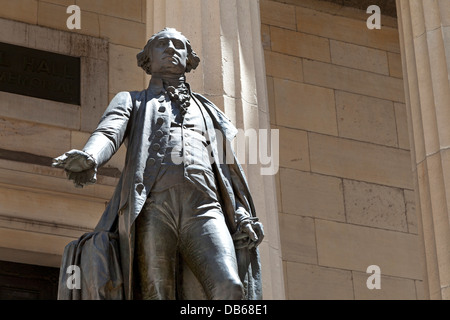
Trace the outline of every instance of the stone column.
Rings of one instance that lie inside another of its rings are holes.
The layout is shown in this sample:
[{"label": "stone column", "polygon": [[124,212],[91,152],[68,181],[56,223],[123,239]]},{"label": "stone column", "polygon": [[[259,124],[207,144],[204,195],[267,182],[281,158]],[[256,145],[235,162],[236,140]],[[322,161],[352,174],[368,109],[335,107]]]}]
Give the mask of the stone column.
[{"label": "stone column", "polygon": [[408,108],[408,116],[416,192],[416,207],[422,239],[422,249],[425,266],[425,294],[432,299],[450,299],[450,225],[449,221],[450,195],[450,88],[449,84],[450,74],[450,1],[446,0],[397,0],[406,100]]},{"label": "stone column", "polygon": [[[174,27],[190,39],[192,46],[202,59],[201,66],[186,76],[194,91],[204,95],[224,111],[238,129],[247,130],[257,134],[260,129],[270,129],[268,102],[265,75],[265,66],[261,38],[259,0],[146,0],[147,33],[148,37],[166,27]],[[247,175],[258,215],[265,227],[266,237],[260,247],[263,278],[264,299],[284,299],[285,295],[280,244],[276,190],[274,175],[261,175],[262,165],[248,165],[243,163]]]}]

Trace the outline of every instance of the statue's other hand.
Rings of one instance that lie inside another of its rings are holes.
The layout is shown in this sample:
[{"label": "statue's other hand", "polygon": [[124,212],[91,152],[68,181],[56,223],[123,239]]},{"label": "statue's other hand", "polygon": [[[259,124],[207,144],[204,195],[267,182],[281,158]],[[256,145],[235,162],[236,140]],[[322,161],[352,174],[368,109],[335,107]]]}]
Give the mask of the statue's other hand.
[{"label": "statue's other hand", "polygon": [[254,221],[251,222],[246,224],[242,226],[242,232],[248,236],[250,240],[249,247],[250,248],[257,247],[262,241],[264,237],[264,232],[262,223],[258,222],[252,222]]},{"label": "statue's other hand", "polygon": [[97,168],[96,163],[92,156],[82,151],[78,150],[71,150],[63,155],[54,159],[53,160],[52,166],[57,168],[61,168],[65,170],[67,175],[68,179],[73,180],[76,187],[82,187],[87,184],[92,184],[96,182],[96,178]]}]

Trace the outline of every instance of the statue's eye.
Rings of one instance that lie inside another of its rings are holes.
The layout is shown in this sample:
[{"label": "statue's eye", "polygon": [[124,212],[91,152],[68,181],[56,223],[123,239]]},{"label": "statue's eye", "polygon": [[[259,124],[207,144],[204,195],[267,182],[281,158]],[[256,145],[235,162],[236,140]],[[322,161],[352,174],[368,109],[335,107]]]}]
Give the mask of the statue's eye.
[{"label": "statue's eye", "polygon": [[167,41],[165,40],[160,40],[157,42],[157,46],[160,47],[161,47],[165,46]]},{"label": "statue's eye", "polygon": [[175,48],[178,49],[184,49],[185,47],[184,43],[182,41],[176,40],[172,40]]}]

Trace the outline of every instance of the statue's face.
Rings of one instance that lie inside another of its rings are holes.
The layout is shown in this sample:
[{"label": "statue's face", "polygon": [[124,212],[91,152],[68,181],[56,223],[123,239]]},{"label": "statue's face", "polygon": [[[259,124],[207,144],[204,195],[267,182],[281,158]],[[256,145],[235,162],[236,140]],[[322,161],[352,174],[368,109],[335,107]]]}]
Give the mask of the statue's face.
[{"label": "statue's face", "polygon": [[164,31],[156,37],[152,46],[152,61],[151,68],[152,74],[161,73],[159,74],[176,75],[180,75],[185,73],[187,64],[188,51],[185,37],[181,34],[168,31]]}]

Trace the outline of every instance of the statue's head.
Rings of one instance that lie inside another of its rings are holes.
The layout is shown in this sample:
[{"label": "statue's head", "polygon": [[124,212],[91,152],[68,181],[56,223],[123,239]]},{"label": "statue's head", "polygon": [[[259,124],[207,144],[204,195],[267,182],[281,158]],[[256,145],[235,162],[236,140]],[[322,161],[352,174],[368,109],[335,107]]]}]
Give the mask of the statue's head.
[{"label": "statue's head", "polygon": [[156,74],[154,73],[180,75],[189,72],[192,70],[196,69],[199,64],[200,60],[196,53],[192,49],[190,42],[187,38],[174,28],[166,28],[151,37],[142,51],[137,55],[138,65],[145,70],[147,74]]}]

